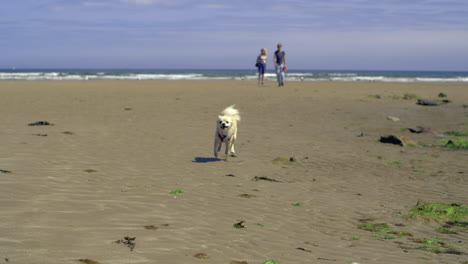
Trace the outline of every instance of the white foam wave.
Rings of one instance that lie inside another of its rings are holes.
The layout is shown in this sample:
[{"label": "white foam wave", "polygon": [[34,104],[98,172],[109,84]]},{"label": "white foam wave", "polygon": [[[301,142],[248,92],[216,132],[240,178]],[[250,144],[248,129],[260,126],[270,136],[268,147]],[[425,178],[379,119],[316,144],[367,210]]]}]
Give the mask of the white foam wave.
[{"label": "white foam wave", "polygon": [[[76,81],[99,80],[255,80],[259,77],[255,71],[249,72],[231,74],[175,73],[127,73],[97,72],[55,72],[0,72],[0,80],[25,80],[30,81],[53,80]],[[345,82],[439,82],[468,82],[468,77],[464,76],[452,77],[428,77],[414,76],[396,77],[381,75],[383,76],[368,76],[355,73],[339,72],[335,73],[331,72],[287,72],[285,77],[287,81],[322,81]],[[267,80],[276,81],[276,74],[273,72],[268,72],[264,75]]]}]

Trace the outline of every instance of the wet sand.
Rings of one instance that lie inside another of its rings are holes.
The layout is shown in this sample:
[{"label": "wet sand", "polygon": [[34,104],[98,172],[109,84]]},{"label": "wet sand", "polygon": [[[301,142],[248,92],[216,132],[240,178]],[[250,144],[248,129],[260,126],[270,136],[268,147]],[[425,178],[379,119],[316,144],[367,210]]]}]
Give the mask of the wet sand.
[{"label": "wet sand", "polygon": [[[2,118],[0,161],[0,260],[10,263],[105,263],[205,263],[228,264],[234,261],[258,264],[270,258],[282,264],[303,263],[466,263],[468,255],[440,254],[415,248],[423,246],[418,239],[430,239],[444,242],[444,246],[468,253],[466,228],[455,234],[442,234],[435,230],[444,223],[407,218],[408,212],[419,202],[468,204],[468,151],[443,148],[439,140],[448,138],[445,131],[468,131],[468,83],[385,83],[295,82],[279,88],[272,82],[258,88],[255,81],[184,81],[0,82],[0,111]],[[238,156],[227,162],[213,158],[213,143],[216,118],[224,108],[235,103],[242,115],[236,148]],[[451,103],[432,107],[417,105],[415,97],[437,99],[440,92],[446,93]],[[390,134],[404,137],[415,144],[406,147],[380,143],[379,137]],[[387,223],[391,231],[372,232],[357,228],[361,223]],[[435,133],[410,133],[407,128],[430,127]],[[27,126],[35,121],[48,121],[52,126]],[[133,251],[125,241],[125,237],[136,237]],[[196,259],[196,253],[207,253],[207,259]],[[398,236],[391,232],[406,232],[411,235]],[[389,116],[397,117],[399,121],[388,120]]]}]

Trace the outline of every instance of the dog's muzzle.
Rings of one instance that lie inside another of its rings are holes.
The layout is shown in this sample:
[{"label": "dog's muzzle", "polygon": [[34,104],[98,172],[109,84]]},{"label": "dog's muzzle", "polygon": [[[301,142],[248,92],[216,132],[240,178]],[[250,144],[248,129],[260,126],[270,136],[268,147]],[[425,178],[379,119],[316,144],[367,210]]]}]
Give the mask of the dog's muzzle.
[{"label": "dog's muzzle", "polygon": [[223,129],[225,129],[229,127],[229,126],[223,123],[221,125],[222,130]]}]

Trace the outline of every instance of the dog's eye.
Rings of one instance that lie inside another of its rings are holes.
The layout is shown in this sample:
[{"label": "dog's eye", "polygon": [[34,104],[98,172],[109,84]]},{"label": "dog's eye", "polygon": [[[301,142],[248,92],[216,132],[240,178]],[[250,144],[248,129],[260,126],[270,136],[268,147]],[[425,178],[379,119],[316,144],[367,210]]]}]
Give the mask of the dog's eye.
[{"label": "dog's eye", "polygon": [[226,121],[226,124],[230,123],[228,122],[230,121]]},{"label": "dog's eye", "polygon": [[223,121],[219,121],[220,125],[222,122]]}]

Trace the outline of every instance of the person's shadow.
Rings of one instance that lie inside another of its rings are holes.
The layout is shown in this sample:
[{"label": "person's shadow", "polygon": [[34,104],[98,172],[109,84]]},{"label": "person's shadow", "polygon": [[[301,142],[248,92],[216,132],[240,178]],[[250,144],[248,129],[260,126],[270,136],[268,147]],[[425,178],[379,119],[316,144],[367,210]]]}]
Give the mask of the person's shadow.
[{"label": "person's shadow", "polygon": [[210,157],[195,157],[193,161],[191,162],[200,163],[204,163],[213,162],[222,161],[222,159]]}]

